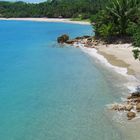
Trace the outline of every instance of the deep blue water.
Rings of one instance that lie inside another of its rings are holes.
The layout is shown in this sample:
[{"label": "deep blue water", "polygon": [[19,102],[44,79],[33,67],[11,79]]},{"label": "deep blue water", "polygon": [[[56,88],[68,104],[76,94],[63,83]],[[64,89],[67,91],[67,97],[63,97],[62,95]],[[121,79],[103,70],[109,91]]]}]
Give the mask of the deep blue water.
[{"label": "deep blue water", "polygon": [[79,49],[71,47],[60,47],[56,42],[56,37],[67,32],[72,38],[80,35],[91,34],[92,28],[87,25],[82,25],[59,23],[52,23],[17,21],[0,21],[0,140],[122,140],[121,134],[108,117],[105,112],[105,105],[115,100],[116,96],[110,92],[116,91],[105,75],[93,60]]}]

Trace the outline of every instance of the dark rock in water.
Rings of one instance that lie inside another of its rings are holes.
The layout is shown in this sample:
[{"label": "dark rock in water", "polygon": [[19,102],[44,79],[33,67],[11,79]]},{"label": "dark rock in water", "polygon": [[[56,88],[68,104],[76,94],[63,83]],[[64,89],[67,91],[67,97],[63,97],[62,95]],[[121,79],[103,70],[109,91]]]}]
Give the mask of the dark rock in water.
[{"label": "dark rock in water", "polygon": [[140,97],[140,92],[138,91],[135,92],[131,94],[131,98],[136,98]]},{"label": "dark rock in water", "polygon": [[131,99],[131,102],[138,103],[140,103],[140,97],[135,98]]},{"label": "dark rock in water", "polygon": [[74,38],[79,40],[82,39],[80,40],[84,39],[87,39],[92,37],[90,36],[87,35],[83,36]]},{"label": "dark rock in water", "polygon": [[71,40],[67,40],[66,43],[68,44],[72,44],[76,42],[78,40],[73,40],[75,39]]},{"label": "dark rock in water", "polygon": [[131,120],[136,117],[136,113],[134,112],[128,112],[127,114],[128,120]]},{"label": "dark rock in water", "polygon": [[86,35],[84,36],[82,37],[84,38],[90,38],[91,36]]},{"label": "dark rock in water", "polygon": [[60,43],[64,43],[69,40],[69,36],[65,34],[57,38],[57,42]]},{"label": "dark rock in water", "polygon": [[80,40],[81,39],[85,39],[82,37],[77,37],[74,39]]}]

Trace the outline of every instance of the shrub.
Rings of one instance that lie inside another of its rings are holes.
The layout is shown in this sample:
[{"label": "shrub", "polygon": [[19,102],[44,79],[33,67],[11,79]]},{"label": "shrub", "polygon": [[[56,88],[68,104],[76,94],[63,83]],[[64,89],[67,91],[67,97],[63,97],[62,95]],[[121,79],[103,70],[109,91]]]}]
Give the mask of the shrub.
[{"label": "shrub", "polygon": [[134,48],[133,53],[135,59],[139,59],[140,61],[140,50],[139,49],[135,49]]},{"label": "shrub", "polygon": [[133,42],[134,46],[139,47],[140,47],[140,25],[138,25],[135,32],[134,31],[133,36],[132,39],[133,37]]}]

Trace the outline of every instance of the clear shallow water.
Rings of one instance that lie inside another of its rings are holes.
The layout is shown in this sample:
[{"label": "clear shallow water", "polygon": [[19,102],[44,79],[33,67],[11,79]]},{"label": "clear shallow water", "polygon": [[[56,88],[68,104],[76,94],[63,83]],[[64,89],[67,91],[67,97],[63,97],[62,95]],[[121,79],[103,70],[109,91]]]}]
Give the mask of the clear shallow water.
[{"label": "clear shallow water", "polygon": [[123,136],[106,113],[105,109],[105,105],[113,102],[119,99],[118,95],[119,91],[113,84],[111,74],[109,78],[105,75],[108,73],[94,62],[93,59],[78,49],[71,47],[60,48],[56,43],[57,36],[64,33],[68,33],[73,37],[80,35],[91,33],[91,26],[59,23],[54,23],[11,21],[0,21],[0,139],[3,140],[75,140],[124,140]]}]

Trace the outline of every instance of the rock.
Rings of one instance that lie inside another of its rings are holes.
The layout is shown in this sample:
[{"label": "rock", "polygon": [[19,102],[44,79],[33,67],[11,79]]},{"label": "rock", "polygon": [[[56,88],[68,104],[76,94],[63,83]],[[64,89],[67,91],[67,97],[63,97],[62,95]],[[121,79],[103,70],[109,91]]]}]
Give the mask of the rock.
[{"label": "rock", "polygon": [[84,37],[76,37],[75,39],[79,40],[84,39]]},{"label": "rock", "polygon": [[138,103],[140,103],[140,97],[136,98],[135,98],[131,100],[131,102]]},{"label": "rock", "polygon": [[140,97],[140,92],[138,91],[135,92],[131,94],[131,98],[136,98]]},{"label": "rock", "polygon": [[133,110],[133,105],[129,104],[125,106],[125,110],[127,111],[131,111],[132,108]]},{"label": "rock", "polygon": [[134,112],[128,112],[127,114],[128,120],[131,120],[136,117],[136,113]]},{"label": "rock", "polygon": [[89,41],[93,41],[93,37],[88,37],[87,40]]},{"label": "rock", "polygon": [[68,44],[72,44],[78,41],[76,40],[67,40],[66,43]]},{"label": "rock", "polygon": [[82,37],[84,38],[90,38],[91,36],[86,35],[84,36]]},{"label": "rock", "polygon": [[89,48],[91,48],[91,45],[86,44],[84,47]]},{"label": "rock", "polygon": [[65,34],[57,38],[57,42],[60,43],[64,43],[69,40],[69,36]]},{"label": "rock", "polygon": [[127,98],[128,100],[132,98],[132,96],[130,94]]},{"label": "rock", "polygon": [[136,103],[136,108],[137,112],[140,112],[140,103],[138,103],[137,105]]},{"label": "rock", "polygon": [[84,36],[83,36],[78,37],[74,38],[79,40],[91,38],[91,36],[86,35]]},{"label": "rock", "polygon": [[119,105],[118,111],[124,111],[126,109],[125,105]]},{"label": "rock", "polygon": [[112,110],[123,111],[126,109],[125,105],[119,104],[115,104],[114,106],[113,104]]},{"label": "rock", "polygon": [[116,104],[114,105],[113,105],[111,109],[114,110],[118,110],[119,106],[120,105]]}]

